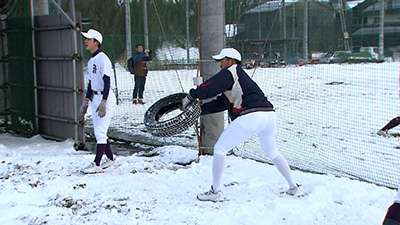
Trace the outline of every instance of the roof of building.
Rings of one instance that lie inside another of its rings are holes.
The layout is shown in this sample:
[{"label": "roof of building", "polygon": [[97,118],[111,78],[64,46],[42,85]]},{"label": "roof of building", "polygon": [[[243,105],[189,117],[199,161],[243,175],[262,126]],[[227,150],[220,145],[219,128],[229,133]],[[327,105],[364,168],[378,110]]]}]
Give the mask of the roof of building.
[{"label": "roof of building", "polygon": [[[386,10],[391,9],[400,9],[400,0],[385,0],[385,8]],[[375,11],[380,10],[381,3],[382,2],[378,1],[376,2],[365,9],[364,12],[371,12]]]},{"label": "roof of building", "polygon": [[[356,36],[371,35],[375,35],[380,33],[380,27],[364,27],[366,28],[361,28],[356,31],[352,33],[352,36]],[[396,33],[400,33],[400,26],[385,26],[384,28],[384,32],[385,34]]]},{"label": "roof of building", "polygon": [[[255,7],[250,9],[245,12],[247,14],[255,13],[266,12],[274,11],[282,8],[282,1],[280,0],[272,0],[274,1],[269,1],[261,4]],[[299,1],[297,0],[288,0],[290,1],[285,1],[285,5],[287,6],[293,4],[293,3]]]},{"label": "roof of building", "polygon": [[[282,0],[271,0],[273,1],[268,1],[250,9],[245,12],[247,14],[264,12],[268,12],[275,11],[282,8]],[[343,1],[344,3],[348,3],[345,5],[345,9],[349,9],[354,7],[359,4],[365,1],[366,0],[350,0],[348,1]],[[314,2],[325,3],[329,3],[330,1],[332,5],[335,9],[339,8],[338,4],[339,5],[337,0],[315,0]],[[285,5],[286,7],[303,0],[285,0]],[[400,1],[400,0],[396,0],[396,1]]]}]

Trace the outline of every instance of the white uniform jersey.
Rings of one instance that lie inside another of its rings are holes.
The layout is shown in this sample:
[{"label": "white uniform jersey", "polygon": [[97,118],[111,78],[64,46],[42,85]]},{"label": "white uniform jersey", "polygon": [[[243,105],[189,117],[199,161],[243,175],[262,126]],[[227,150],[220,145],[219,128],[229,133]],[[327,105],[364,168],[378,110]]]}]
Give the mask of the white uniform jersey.
[{"label": "white uniform jersey", "polygon": [[115,79],[113,70],[111,62],[108,57],[107,55],[102,52],[100,52],[95,56],[89,59],[88,64],[88,78],[91,82],[91,84],[92,90],[97,91],[103,91],[104,87],[103,75],[106,75],[110,77],[110,88],[113,89],[115,88]]}]

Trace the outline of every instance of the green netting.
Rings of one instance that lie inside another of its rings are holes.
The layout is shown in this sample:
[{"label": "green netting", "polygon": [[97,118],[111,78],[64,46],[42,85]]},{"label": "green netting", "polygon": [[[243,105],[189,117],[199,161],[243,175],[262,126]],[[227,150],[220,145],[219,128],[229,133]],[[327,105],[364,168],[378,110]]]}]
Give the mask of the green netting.
[{"label": "green netting", "polygon": [[35,119],[34,77],[33,72],[33,61],[31,21],[30,1],[10,1],[10,6],[5,17],[2,22],[2,30],[4,34],[2,37],[1,66],[1,82],[0,86],[2,91],[1,102],[1,123],[7,130],[11,130],[29,135],[37,134],[37,125]]}]

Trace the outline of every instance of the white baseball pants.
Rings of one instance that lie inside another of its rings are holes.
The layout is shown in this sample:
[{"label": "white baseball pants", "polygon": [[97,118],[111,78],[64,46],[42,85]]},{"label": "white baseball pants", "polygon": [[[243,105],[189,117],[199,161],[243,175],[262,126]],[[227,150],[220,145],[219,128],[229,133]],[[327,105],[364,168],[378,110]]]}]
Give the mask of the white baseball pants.
[{"label": "white baseball pants", "polygon": [[215,192],[220,189],[222,175],[225,168],[225,159],[227,152],[253,135],[257,134],[260,140],[261,146],[262,149],[269,159],[273,161],[279,172],[284,176],[290,187],[294,187],[296,185],[294,181],[289,167],[285,159],[276,149],[276,116],[275,112],[254,112],[241,116],[236,119],[226,127],[214,147],[213,166],[213,188]]},{"label": "white baseball pants", "polygon": [[236,146],[240,144],[251,136],[257,134],[260,139],[261,147],[269,159],[273,160],[279,153],[276,149],[276,116],[275,112],[271,111],[272,112],[255,112],[244,115],[239,117],[227,126],[219,138],[217,142],[214,147],[214,154],[226,155],[229,150]]},{"label": "white baseball pants", "polygon": [[108,139],[107,134],[108,129],[111,122],[111,119],[114,113],[116,106],[116,98],[114,92],[110,90],[106,104],[106,114],[105,116],[101,118],[98,116],[98,112],[96,112],[96,111],[102,100],[102,94],[94,94],[92,104],[92,114],[94,133],[96,138],[97,144],[106,144]]}]

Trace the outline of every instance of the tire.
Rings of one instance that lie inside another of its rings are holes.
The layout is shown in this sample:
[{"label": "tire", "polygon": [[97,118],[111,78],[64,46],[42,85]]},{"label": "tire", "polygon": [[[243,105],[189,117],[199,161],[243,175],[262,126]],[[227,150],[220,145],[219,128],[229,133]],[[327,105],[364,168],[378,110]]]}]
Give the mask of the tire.
[{"label": "tire", "polygon": [[197,101],[193,101],[189,103],[185,110],[178,115],[174,117],[164,121],[159,121],[161,117],[171,112],[179,109],[182,103],[181,102],[184,97],[187,96],[187,93],[177,93],[163,98],[154,103],[146,112],[144,116],[144,123],[147,129],[152,135],[160,137],[167,137],[179,134],[186,130],[196,122],[200,116],[201,110],[200,105]]}]

